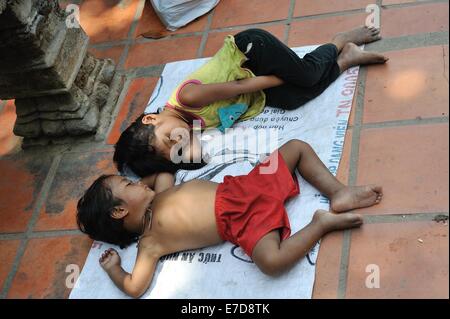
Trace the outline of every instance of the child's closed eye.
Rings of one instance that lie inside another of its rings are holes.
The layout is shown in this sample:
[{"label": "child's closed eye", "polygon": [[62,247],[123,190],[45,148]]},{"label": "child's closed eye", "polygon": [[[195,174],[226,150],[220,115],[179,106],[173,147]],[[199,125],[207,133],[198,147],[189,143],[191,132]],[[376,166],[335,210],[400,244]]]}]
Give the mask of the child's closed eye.
[{"label": "child's closed eye", "polygon": [[126,178],[124,178],[123,181],[125,183],[125,187],[130,185],[134,183],[130,180]]}]

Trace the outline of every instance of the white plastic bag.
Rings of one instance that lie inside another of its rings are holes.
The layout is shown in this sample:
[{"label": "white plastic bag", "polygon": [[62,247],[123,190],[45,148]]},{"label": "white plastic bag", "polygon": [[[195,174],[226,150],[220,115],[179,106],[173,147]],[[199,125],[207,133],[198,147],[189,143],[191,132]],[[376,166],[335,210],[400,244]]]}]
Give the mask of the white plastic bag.
[{"label": "white plastic bag", "polygon": [[208,12],[218,4],[219,0],[150,0],[152,5],[160,19],[169,31],[174,31],[192,21],[198,17]]}]

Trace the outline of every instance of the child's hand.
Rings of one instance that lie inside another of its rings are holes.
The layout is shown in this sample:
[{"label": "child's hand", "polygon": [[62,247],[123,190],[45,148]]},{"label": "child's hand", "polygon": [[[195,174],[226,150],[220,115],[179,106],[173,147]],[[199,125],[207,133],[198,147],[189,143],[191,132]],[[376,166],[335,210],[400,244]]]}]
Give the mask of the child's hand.
[{"label": "child's hand", "polygon": [[103,253],[99,260],[100,264],[105,271],[108,271],[113,267],[121,264],[121,260],[119,255],[115,249],[110,248]]}]

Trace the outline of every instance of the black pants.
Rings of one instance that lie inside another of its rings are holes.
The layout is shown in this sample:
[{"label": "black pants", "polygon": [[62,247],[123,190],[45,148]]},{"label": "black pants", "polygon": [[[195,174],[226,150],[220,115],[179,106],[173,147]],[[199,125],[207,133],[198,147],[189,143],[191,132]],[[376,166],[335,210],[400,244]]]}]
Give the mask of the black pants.
[{"label": "black pants", "polygon": [[[301,58],[293,51],[269,32],[259,29],[248,29],[235,35],[235,42],[239,49],[244,52],[249,60],[245,62],[243,66],[251,70],[256,76],[265,75],[274,75],[285,81],[283,85],[265,90],[267,105],[287,110],[291,110],[297,108],[321,94],[331,83],[337,79],[340,74],[340,69],[336,62],[338,54],[338,50],[334,44],[326,44],[319,47],[310,53]],[[249,43],[251,43],[251,47],[248,53]]]}]

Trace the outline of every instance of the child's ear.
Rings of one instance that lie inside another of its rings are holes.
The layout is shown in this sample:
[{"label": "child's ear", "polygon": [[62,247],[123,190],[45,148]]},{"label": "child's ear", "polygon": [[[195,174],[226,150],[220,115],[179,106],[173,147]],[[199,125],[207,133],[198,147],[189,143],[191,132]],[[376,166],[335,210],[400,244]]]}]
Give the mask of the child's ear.
[{"label": "child's ear", "polygon": [[142,121],[143,124],[147,125],[151,124],[152,125],[156,125],[159,119],[159,118],[158,114],[148,114],[144,116],[141,121]]},{"label": "child's ear", "polygon": [[125,208],[124,207],[116,206],[115,208],[114,206],[112,213],[111,211],[111,216],[115,219],[121,219],[128,215],[129,211]]}]

